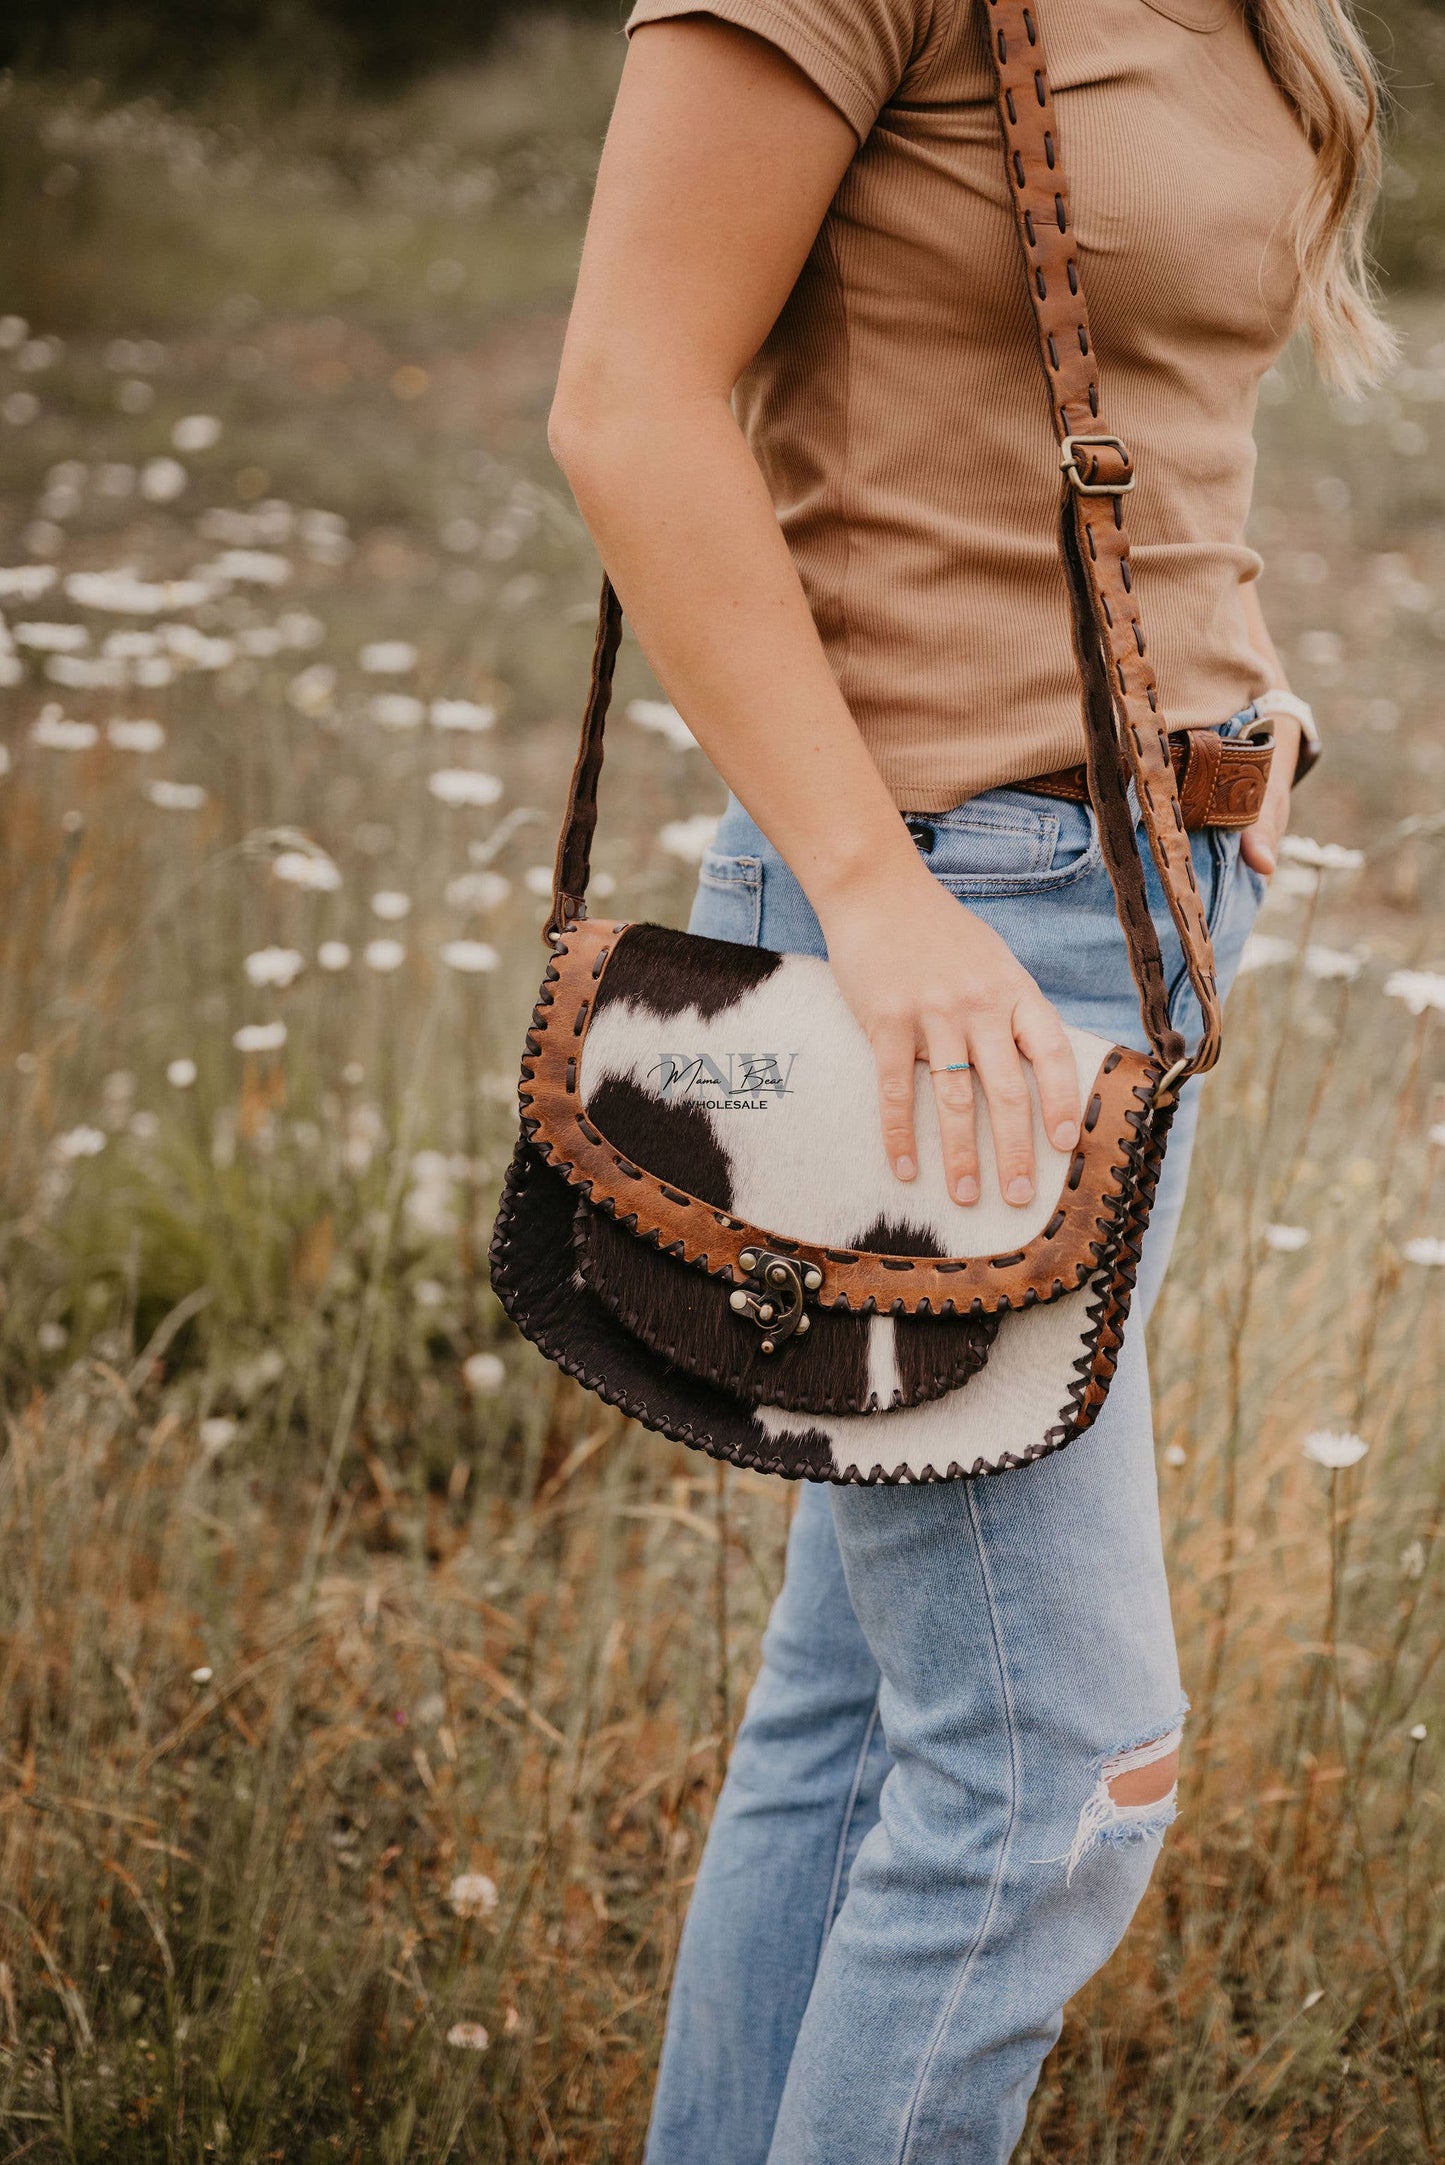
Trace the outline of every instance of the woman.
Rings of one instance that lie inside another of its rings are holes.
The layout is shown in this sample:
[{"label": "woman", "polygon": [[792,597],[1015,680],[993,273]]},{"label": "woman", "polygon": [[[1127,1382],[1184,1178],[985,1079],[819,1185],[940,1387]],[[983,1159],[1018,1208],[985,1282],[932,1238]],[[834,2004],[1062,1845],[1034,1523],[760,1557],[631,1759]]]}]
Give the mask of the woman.
[{"label": "woman", "polygon": [[[880,1120],[898,1182],[914,1178],[914,1062],[931,1068],[953,1192],[979,1198],[974,1085],[985,1097],[1004,1198],[1023,1206],[1034,1191],[1025,1060],[1058,1147],[1074,1142],[1080,1110],[1061,1020],[1142,1044],[1134,991],[1093,816],[1068,775],[1085,756],[1077,666],[1057,537],[1058,470],[1003,166],[979,0],[637,0],[625,73],[603,158],[551,424],[552,444],[654,668],[733,792],[702,871],[692,930],[827,957],[876,1054]],[[1066,1452],[995,1480],[802,1492],[781,1593],[700,1871],[679,1955],[647,2154],[651,2165],[994,2165],[1010,2155],[1065,2002],[1109,1956],[1140,1899],[1174,1805],[1183,1709],[1161,1554],[1145,1351],[1136,1327],[1098,1427]],[[1194,864],[1226,983],[1275,862],[1307,709],[1290,697],[1254,593],[1259,560],[1245,545],[1256,384],[1299,318],[1342,381],[1376,372],[1390,348],[1362,275],[1361,227],[1379,162],[1369,63],[1335,0],[1038,0],[1109,418],[1134,454],[1133,560],[1170,727],[1237,736],[1257,712],[1274,716],[1277,746],[1263,811],[1245,837],[1205,822],[1192,833]],[[1176,1125],[1139,1288],[1147,1309],[1177,1225],[1197,1108],[1189,1091]],[[1180,1027],[1198,1015],[1158,884],[1151,889]]]}]

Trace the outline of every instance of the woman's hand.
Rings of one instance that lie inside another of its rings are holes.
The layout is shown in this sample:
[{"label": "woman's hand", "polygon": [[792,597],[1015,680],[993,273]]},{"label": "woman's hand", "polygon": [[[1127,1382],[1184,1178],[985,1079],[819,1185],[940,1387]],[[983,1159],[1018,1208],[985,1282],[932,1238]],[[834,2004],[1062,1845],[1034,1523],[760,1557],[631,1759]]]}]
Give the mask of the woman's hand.
[{"label": "woman's hand", "polygon": [[[1071,1150],[1078,1140],[1080,1109],[1075,1059],[1058,1013],[994,931],[960,904],[918,862],[904,870],[892,866],[876,883],[855,883],[820,910],[832,970],[851,1009],[870,1039],[877,1066],[880,1115],[887,1154],[900,1181],[916,1177],[917,1151],[913,1119],[916,1061],[927,1060],[936,1100],[949,1190],[964,1205],[980,1200],[980,1169],[975,1111],[977,1089],[986,1099],[1001,1192],[1007,1203],[1022,1207],[1035,1192],[1032,1103],[1022,1061],[1034,1067],[1046,1131],[1058,1150]],[[938,1072],[964,1060],[970,1064],[964,1072]]]},{"label": "woman's hand", "polygon": [[1288,827],[1291,807],[1291,793],[1301,738],[1300,723],[1291,717],[1279,714],[1274,720],[1275,749],[1265,796],[1258,819],[1244,831],[1241,848],[1245,863],[1267,880],[1276,871],[1280,842]]}]

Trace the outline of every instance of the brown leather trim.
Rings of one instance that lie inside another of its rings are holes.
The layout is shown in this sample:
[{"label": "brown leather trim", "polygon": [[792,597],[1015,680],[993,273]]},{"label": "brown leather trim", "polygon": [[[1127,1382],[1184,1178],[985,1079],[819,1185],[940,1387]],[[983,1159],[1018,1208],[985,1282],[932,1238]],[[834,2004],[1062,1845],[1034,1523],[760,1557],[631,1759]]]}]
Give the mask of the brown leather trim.
[{"label": "brown leather trim", "polygon": [[1127,447],[1114,437],[1103,414],[1097,364],[1076,245],[1059,128],[1048,80],[1036,0],[982,0],[988,47],[993,68],[1016,221],[1057,438],[1084,440],[1072,454],[1074,476],[1063,483],[1062,524],[1075,608],[1076,639],[1085,682],[1090,784],[1151,1041],[1162,1060],[1174,1062],[1183,1048],[1170,1025],[1156,934],[1132,865],[1134,831],[1122,812],[1123,779],[1133,779],[1144,826],[1200,1006],[1203,1031],[1185,1072],[1199,1072],[1216,1064],[1221,1044],[1221,1009],[1207,919],[1194,875],[1152,663],[1133,588],[1124,510],[1134,471]]},{"label": "brown leather trim", "polygon": [[[1185,828],[1191,832],[1209,828],[1236,832],[1253,824],[1259,816],[1268,782],[1273,754],[1273,741],[1255,742],[1222,739],[1214,730],[1174,731],[1169,738],[1171,764],[1176,778]],[[1088,802],[1087,768],[1082,763],[1016,784],[1024,792],[1075,802]]]},{"label": "brown leather trim", "polygon": [[854,1311],[948,1314],[1025,1307],[1075,1291],[1098,1272],[1116,1235],[1132,1157],[1158,1069],[1147,1056],[1116,1045],[1102,1063],[1084,1112],[1085,1133],[1048,1228],[1012,1255],[936,1259],[835,1250],[792,1239],[775,1229],[750,1225],[656,1177],[621,1155],[587,1117],[577,1095],[577,1077],[599,982],[628,926],[605,920],[568,924],[557,938],[529,1031],[519,1093],[524,1131],[564,1179],[633,1232],[689,1265],[737,1284],[747,1281],[737,1259],[749,1246],[767,1245],[823,1272],[823,1284],[811,1298],[821,1305]]}]

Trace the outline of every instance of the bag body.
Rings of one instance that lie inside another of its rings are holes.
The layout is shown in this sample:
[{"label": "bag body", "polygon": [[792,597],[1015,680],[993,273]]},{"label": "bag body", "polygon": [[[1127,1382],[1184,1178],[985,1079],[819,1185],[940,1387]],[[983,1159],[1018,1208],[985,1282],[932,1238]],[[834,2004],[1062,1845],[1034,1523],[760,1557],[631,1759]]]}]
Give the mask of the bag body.
[{"label": "bag body", "polygon": [[[854,1482],[946,1480],[1019,1467],[1066,1445],[1098,1417],[1117,1366],[1141,1251],[1181,1083],[1219,1057],[1220,999],[1208,919],[1129,563],[1123,505],[1135,479],[1127,446],[1107,431],[1036,7],[1028,0],[979,0],[998,86],[1001,144],[1059,451],[1061,573],[1070,596],[1084,717],[1092,843],[1106,871],[1142,1017],[1140,1045],[1070,1027],[1084,1116],[1077,1149],[1054,1151],[1034,1100],[1036,1204],[1019,1212],[998,1199],[985,1105],[978,1106],[982,1201],[964,1208],[947,1194],[929,1077],[917,1074],[918,1179],[900,1184],[883,1157],[871,1050],[823,960],[648,925],[588,919],[584,902],[622,607],[605,577],[589,693],[555,869],[549,962],[526,1041],[520,1088],[521,1129],[492,1239],[492,1283],[511,1318],[559,1366],[648,1426],[735,1463],[788,1476]],[[1182,981],[1193,991],[1198,1026],[1192,1046],[1173,1014]]]},{"label": "bag body", "polygon": [[[1055,1448],[1088,1318],[1078,1300],[994,1315],[970,1333],[902,1314],[822,1315],[805,1339],[786,1342],[771,1365],[718,1299],[689,1284],[679,1303],[667,1294],[675,1260],[643,1246],[629,1233],[550,1191],[547,1165],[519,1151],[507,1187],[508,1235],[497,1290],[523,1331],[646,1424],[751,1468],[833,1482],[894,1483],[1004,1470]],[[609,1133],[659,1170],[695,1180],[704,1161],[728,1182],[712,1199],[787,1198],[790,1228],[850,1238],[869,1209],[920,1235],[979,1218],[952,1205],[940,1182],[930,1092],[919,1091],[920,1178],[901,1189],[882,1162],[866,1046],[859,1069],[808,1080],[848,1034],[810,1033],[805,986],[823,970],[821,931],[793,875],[734,799],[702,864],[689,930],[701,952],[715,944],[782,949],[763,986],[713,1014],[693,1045],[682,1017],[663,1017],[619,977],[582,1064],[582,1089]],[[1142,1041],[1123,942],[1091,812],[1005,789],[918,822],[926,861],[941,883],[1001,933],[1062,1014],[1076,1048]],[[1231,979],[1258,903],[1258,883],[1240,862],[1238,835],[1200,831],[1192,850],[1223,983]],[[1031,1216],[1006,1209],[994,1196],[990,1224],[1000,1254],[1053,1215],[1042,1199]],[[1161,927],[1177,1022],[1193,1035],[1194,1001],[1167,920]],[[688,1332],[694,1368],[658,1354],[661,1329]],[[745,1062],[731,1049],[736,1023],[756,1053]],[[836,1179],[836,1163],[869,1166],[868,1178]],[[1041,1199],[1053,1153],[1038,1136]],[[718,1336],[735,1380],[719,1391]],[[810,1407],[806,1421],[780,1400],[793,1395]],[[746,1360],[753,1374],[740,1392],[736,1370]],[[555,1234],[568,1227],[573,1267]],[[755,1086],[727,1095],[718,1082]],[[595,1254],[604,1224],[611,1248]]]}]

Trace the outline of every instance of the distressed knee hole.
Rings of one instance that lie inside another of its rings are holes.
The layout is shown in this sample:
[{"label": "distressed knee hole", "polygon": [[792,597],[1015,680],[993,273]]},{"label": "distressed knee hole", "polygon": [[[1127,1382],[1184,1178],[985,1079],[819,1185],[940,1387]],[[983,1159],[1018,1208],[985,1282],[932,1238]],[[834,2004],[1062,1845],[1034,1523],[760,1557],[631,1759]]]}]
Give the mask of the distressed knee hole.
[{"label": "distressed knee hole", "polygon": [[1184,1713],[1183,1708],[1171,1727],[1138,1744],[1125,1746],[1105,1756],[1097,1765],[1095,1786],[1084,1802],[1066,1861],[1066,1879],[1070,1880],[1079,1863],[1102,1843],[1135,1841],[1161,1836],[1176,1815],[1177,1785]]}]

